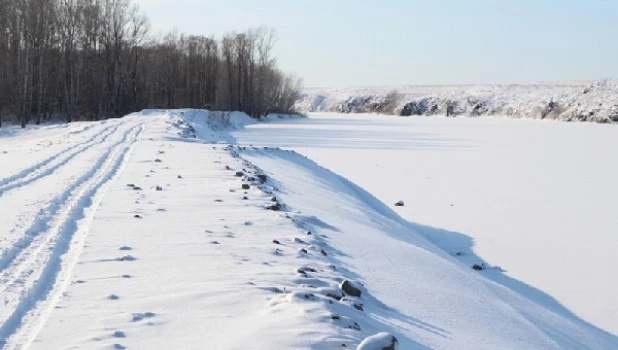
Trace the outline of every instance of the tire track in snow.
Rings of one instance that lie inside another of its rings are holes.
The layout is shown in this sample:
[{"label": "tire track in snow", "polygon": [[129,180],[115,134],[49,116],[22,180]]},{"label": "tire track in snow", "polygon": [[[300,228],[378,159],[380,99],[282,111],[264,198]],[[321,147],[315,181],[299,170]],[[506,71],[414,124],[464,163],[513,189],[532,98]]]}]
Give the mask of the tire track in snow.
[{"label": "tire track in snow", "polygon": [[[10,267],[13,262],[22,251],[29,247],[32,242],[42,233],[51,229],[55,218],[65,208],[72,198],[72,193],[78,190],[85,183],[94,176],[103,165],[111,152],[119,145],[126,142],[133,129],[129,129],[124,134],[122,138],[111,146],[97,161],[87,172],[83,174],[70,185],[61,193],[52,199],[47,207],[40,210],[34,222],[25,231],[22,237],[14,243],[12,247],[4,251],[0,257],[0,273]],[[5,290],[7,286],[3,277],[0,277],[0,291]]]},{"label": "tire track in snow", "polygon": [[16,174],[0,180],[0,197],[7,191],[27,185],[39,179],[53,174],[56,170],[65,165],[76,156],[82,152],[96,145],[104,142],[119,128],[120,124],[113,126],[114,125],[107,126],[87,140],[60,151],[54,154],[48,158],[34,165],[23,170]]},{"label": "tire track in snow", "polygon": [[[23,281],[21,271],[34,270],[41,271],[40,275],[30,288],[23,285],[19,295],[20,299],[8,316],[2,315],[4,323],[0,327],[0,347],[26,347],[34,338],[45,322],[49,314],[68,285],[71,271],[76,262],[82,247],[84,235],[87,231],[88,225],[101,198],[99,192],[103,186],[112,180],[124,164],[130,151],[145,128],[139,124],[132,127],[123,135],[122,139],[114,144],[103,154],[92,168],[82,176],[53,203],[48,208],[48,212],[39,218],[29,231],[36,229],[38,224],[56,217],[53,227],[50,225],[44,230],[50,238],[38,242],[38,246],[29,246],[35,240],[26,238],[25,246],[16,247],[15,256],[22,253],[37,257],[44,252],[46,258],[24,259],[17,263],[22,267],[11,265],[12,260],[4,259],[2,269],[10,275],[8,281],[3,279],[3,285],[19,286]],[[8,344],[9,337],[21,334],[21,339]],[[41,260],[46,260],[41,264],[37,265]]]}]

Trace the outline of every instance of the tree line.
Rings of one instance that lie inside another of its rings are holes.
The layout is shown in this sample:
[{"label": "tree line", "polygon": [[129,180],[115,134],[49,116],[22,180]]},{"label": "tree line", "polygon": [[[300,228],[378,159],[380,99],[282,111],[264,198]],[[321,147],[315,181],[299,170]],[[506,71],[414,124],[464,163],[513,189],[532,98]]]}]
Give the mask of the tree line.
[{"label": "tree line", "polygon": [[0,127],[3,120],[12,119],[24,125],[59,117],[68,122],[76,120],[95,120],[119,116],[146,108],[204,108],[216,110],[238,110],[257,117],[270,113],[290,113],[302,86],[301,80],[279,70],[272,52],[275,40],[273,31],[265,28],[254,29],[239,33],[228,33],[218,40],[211,36],[181,35],[170,33],[160,38],[150,37],[148,19],[131,0],[0,0]]}]

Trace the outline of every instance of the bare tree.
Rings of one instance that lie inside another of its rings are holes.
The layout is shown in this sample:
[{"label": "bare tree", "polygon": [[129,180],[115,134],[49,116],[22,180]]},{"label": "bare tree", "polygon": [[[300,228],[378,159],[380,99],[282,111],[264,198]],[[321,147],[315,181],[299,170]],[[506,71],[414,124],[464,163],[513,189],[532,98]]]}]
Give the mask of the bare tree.
[{"label": "bare tree", "polygon": [[8,119],[19,121],[23,127],[32,120],[37,124],[49,117],[62,117],[68,122],[80,119],[97,119],[103,117],[116,117],[138,109],[153,107],[171,108],[184,107],[235,110],[244,111],[255,118],[271,112],[290,112],[298,92],[299,81],[279,70],[272,55],[275,38],[272,29],[262,28],[227,34],[220,40],[205,36],[189,36],[170,33],[158,39],[148,36],[149,21],[131,0],[0,0],[0,125]]}]

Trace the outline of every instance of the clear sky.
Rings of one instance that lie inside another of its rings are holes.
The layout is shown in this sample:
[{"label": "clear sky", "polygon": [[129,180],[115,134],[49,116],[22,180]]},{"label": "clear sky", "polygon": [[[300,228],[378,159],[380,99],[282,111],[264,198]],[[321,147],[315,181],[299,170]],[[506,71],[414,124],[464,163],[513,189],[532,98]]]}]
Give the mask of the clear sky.
[{"label": "clear sky", "polygon": [[618,77],[618,0],[312,0],[137,0],[150,19],[153,32],[175,29],[183,33],[221,36],[228,31],[239,31],[265,25],[275,29],[277,36],[275,51],[280,67],[303,78],[307,87],[364,85],[456,84],[479,83],[524,83],[528,82],[582,80]]}]

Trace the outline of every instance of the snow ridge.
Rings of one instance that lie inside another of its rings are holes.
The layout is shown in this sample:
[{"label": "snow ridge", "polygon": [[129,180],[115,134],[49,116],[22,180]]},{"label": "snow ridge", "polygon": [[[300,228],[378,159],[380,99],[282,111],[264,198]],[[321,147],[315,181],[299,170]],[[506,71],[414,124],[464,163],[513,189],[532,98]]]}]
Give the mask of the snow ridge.
[{"label": "snow ridge", "polygon": [[599,80],[601,81],[554,84],[504,85],[436,86],[423,86],[352,88],[307,89],[296,104],[296,109],[303,112],[373,113],[393,114],[403,116],[467,116],[471,117],[484,116],[542,119],[565,121],[584,121],[602,123],[618,122],[618,80]]}]

